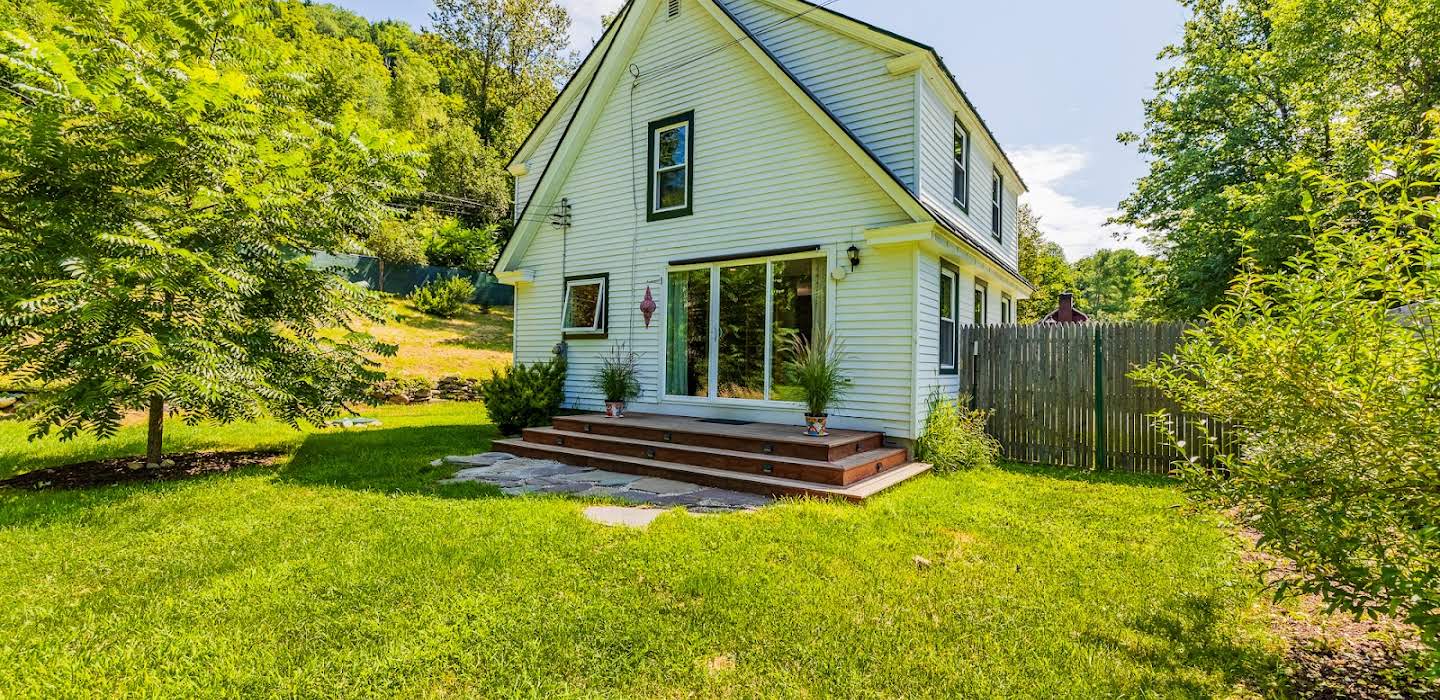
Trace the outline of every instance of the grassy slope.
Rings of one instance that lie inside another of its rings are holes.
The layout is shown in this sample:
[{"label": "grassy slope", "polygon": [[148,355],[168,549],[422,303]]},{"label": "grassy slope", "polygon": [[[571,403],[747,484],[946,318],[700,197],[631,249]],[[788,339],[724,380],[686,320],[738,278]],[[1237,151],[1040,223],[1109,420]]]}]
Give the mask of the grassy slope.
[{"label": "grassy slope", "polygon": [[[117,487],[78,493],[7,493],[0,501],[0,696],[286,694],[315,695],[619,695],[1089,697],[1128,695],[1170,697],[1227,695],[1241,678],[1273,679],[1274,661],[1231,542],[1207,519],[1182,517],[1174,489],[1145,479],[1089,478],[1066,471],[1022,468],[922,478],[862,506],[795,501],[754,514],[696,517],[670,513],[644,532],[600,527],[582,519],[576,500],[496,497],[483,489],[436,490],[428,461],[441,454],[482,450],[493,434],[477,405],[445,404],[378,409],[386,427],[368,432],[296,434],[273,424],[173,431],[180,446],[290,444],[299,449],[285,467],[156,486]],[[22,427],[0,422],[0,474],[91,455],[85,443],[14,448]],[[140,445],[137,427],[120,435],[121,445]],[[911,562],[918,553],[934,562],[928,570]]]},{"label": "grassy slope", "polygon": [[425,377],[433,380],[449,374],[478,378],[489,376],[496,369],[511,362],[511,328],[513,315],[511,307],[494,307],[489,314],[480,314],[478,307],[468,306],[463,314],[453,319],[444,319],[420,313],[407,303],[397,300],[390,305],[395,317],[390,323],[365,327],[380,341],[399,345],[397,356],[381,359],[385,372],[396,375]]}]

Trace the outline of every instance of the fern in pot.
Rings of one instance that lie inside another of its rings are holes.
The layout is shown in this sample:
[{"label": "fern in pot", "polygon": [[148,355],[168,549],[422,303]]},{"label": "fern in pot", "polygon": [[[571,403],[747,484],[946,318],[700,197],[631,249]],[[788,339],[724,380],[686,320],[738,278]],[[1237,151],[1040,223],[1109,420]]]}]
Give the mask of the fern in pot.
[{"label": "fern in pot", "polygon": [[605,415],[610,418],[623,418],[626,402],[639,396],[641,388],[638,379],[637,363],[638,355],[629,351],[623,343],[612,346],[611,352],[602,359],[602,363],[593,380],[594,385],[605,397]]},{"label": "fern in pot", "polygon": [[807,435],[817,437],[828,435],[826,428],[829,408],[839,402],[850,389],[851,381],[840,368],[845,356],[843,342],[835,338],[827,331],[822,331],[808,341],[799,335],[792,339],[785,361],[784,370],[788,380],[796,386],[803,397],[807,409],[805,417]]}]

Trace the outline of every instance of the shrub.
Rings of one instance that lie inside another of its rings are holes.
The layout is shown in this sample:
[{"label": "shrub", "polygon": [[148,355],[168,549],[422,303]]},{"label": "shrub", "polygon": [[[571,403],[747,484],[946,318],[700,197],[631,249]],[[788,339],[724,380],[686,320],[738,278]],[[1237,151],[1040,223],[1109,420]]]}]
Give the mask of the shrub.
[{"label": "shrub", "polygon": [[989,415],[987,411],[973,410],[964,406],[959,399],[950,399],[937,389],[929,396],[929,411],[923,432],[915,445],[917,459],[932,464],[937,472],[945,472],[994,466],[1000,450],[998,442],[984,431]]},{"label": "shrub", "polygon": [[1189,446],[1172,435],[1171,442],[1190,456],[1177,467],[1190,496],[1200,504],[1230,511],[1260,534],[1259,547],[1293,563],[1278,569],[1279,591],[1320,595],[1330,606],[1357,615],[1397,614],[1417,627],[1432,650],[1440,645],[1440,496],[1435,470],[1440,463],[1440,245],[1433,230],[1440,210],[1440,136],[1414,146],[1374,156],[1372,178],[1349,182],[1335,180],[1299,161],[1291,166],[1306,189],[1301,193],[1314,248],[1293,258],[1282,272],[1265,273],[1250,259],[1231,285],[1228,300],[1169,357],[1134,374],[1174,399],[1182,408],[1236,426],[1242,447],[1238,455],[1219,452],[1210,438]]},{"label": "shrub", "polygon": [[593,377],[593,385],[604,395],[606,402],[626,402],[639,396],[641,388],[637,376],[636,364],[638,357],[634,352],[628,351],[624,343],[613,345],[610,355],[602,358],[602,365]]},{"label": "shrub", "polygon": [[518,364],[500,371],[479,383],[479,392],[490,417],[502,434],[513,435],[523,428],[543,426],[557,413],[564,398],[564,385],[567,365],[562,357],[550,361],[527,366]]},{"label": "shrub", "polygon": [[459,314],[475,294],[475,285],[465,278],[457,277],[448,277],[432,281],[414,290],[410,297],[412,304],[421,312],[445,318],[451,318]]}]

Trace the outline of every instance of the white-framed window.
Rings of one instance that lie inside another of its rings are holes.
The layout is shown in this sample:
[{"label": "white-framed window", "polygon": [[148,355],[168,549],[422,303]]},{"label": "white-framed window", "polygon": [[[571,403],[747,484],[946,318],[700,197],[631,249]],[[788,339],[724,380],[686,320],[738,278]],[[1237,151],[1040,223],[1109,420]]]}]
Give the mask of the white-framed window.
[{"label": "white-framed window", "polygon": [[963,211],[968,213],[968,176],[970,141],[969,134],[957,116],[954,122],[953,167],[953,201]]},{"label": "white-framed window", "polygon": [[974,299],[973,324],[978,325],[986,325],[988,317],[987,311],[988,303],[988,286],[986,282],[979,278],[974,279]]},{"label": "white-framed window", "polygon": [[602,336],[606,334],[607,312],[608,274],[604,274],[567,278],[565,285],[565,295],[563,308],[562,331],[566,336]]},{"label": "white-framed window", "polygon": [[1013,303],[1012,299],[1008,293],[1002,293],[1000,304],[1000,323],[1005,324],[1009,324],[1013,322]]},{"label": "white-framed window", "polygon": [[958,366],[957,348],[959,292],[958,277],[955,271],[948,267],[942,267],[939,282],[939,368],[942,374],[954,373]]},{"label": "white-framed window", "polygon": [[647,211],[647,221],[657,221],[692,214],[693,178],[693,111],[650,123]]},{"label": "white-framed window", "polygon": [[992,233],[997,241],[1002,239],[1002,207],[1004,187],[1002,175],[996,169],[992,174],[991,217],[991,225]]}]

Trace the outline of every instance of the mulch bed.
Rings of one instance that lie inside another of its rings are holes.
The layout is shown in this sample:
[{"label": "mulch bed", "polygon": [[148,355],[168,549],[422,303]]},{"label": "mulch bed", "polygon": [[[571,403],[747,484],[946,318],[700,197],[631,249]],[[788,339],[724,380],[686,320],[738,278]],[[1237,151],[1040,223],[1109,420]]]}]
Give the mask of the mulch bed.
[{"label": "mulch bed", "polygon": [[12,488],[32,490],[85,488],[126,483],[171,481],[206,475],[223,473],[242,468],[273,465],[282,453],[270,451],[225,452],[221,451],[166,455],[166,463],[152,468],[143,466],[143,458],[129,457],[92,461],[42,469],[29,472],[0,481],[0,488]]}]

